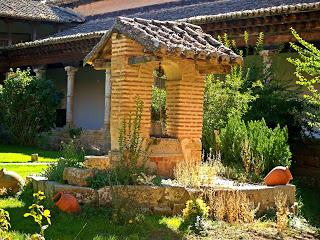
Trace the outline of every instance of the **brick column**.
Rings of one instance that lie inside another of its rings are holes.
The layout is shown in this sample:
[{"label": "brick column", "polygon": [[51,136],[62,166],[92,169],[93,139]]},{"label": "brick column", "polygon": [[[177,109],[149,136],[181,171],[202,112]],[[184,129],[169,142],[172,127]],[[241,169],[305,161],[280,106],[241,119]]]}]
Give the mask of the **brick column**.
[{"label": "brick column", "polygon": [[74,86],[75,76],[78,69],[78,68],[70,66],[65,67],[65,69],[67,73],[67,94],[66,113],[66,120],[67,126],[72,126],[73,124],[73,114],[74,96]]},{"label": "brick column", "polygon": [[119,129],[124,118],[128,118],[130,114],[134,115],[135,109],[135,100],[137,96],[143,101],[144,105],[141,122],[141,132],[142,136],[147,138],[149,137],[151,116],[150,111],[152,90],[153,78],[153,71],[157,63],[151,62],[132,65],[128,63],[129,56],[139,56],[143,55],[143,47],[130,39],[124,36],[113,34],[112,39],[112,46],[111,71],[112,85],[111,108],[110,128],[111,134],[111,150],[117,150],[119,146],[118,145]]},{"label": "brick column", "polygon": [[166,83],[167,89],[167,132],[169,136],[178,138],[181,144],[182,150],[185,160],[200,161],[201,159],[201,144],[202,128],[203,106],[205,79],[205,75],[201,74],[196,70],[194,62],[189,60],[180,60],[178,65],[181,73],[181,79],[168,79]]}]

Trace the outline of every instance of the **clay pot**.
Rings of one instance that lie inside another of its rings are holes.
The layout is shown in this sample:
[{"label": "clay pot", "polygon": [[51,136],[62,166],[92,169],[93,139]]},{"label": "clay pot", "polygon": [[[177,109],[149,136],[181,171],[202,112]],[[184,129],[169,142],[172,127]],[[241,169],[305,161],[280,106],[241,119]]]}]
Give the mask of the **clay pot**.
[{"label": "clay pot", "polygon": [[264,179],[265,184],[269,186],[281,185],[285,185],[289,183],[289,181],[293,179],[293,178],[290,171],[288,167],[278,166],[277,166],[270,171]]},{"label": "clay pot", "polygon": [[54,201],[56,201],[55,204],[61,211],[68,213],[79,213],[81,209],[77,200],[73,195],[67,193],[59,192],[53,198]]}]

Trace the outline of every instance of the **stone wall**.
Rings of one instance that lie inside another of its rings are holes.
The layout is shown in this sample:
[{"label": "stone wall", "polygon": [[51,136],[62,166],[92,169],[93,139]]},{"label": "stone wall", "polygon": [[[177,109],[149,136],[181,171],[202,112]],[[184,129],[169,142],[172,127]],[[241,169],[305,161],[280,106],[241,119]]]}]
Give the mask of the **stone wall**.
[{"label": "stone wall", "polygon": [[[109,186],[96,190],[88,187],[84,187],[69,185],[48,181],[42,177],[32,177],[33,189],[35,192],[39,191],[43,191],[50,200],[56,193],[60,192],[69,193],[75,196],[80,203],[85,204],[91,204],[99,206],[112,206],[112,199],[119,201],[129,201],[140,206],[148,212],[166,215],[174,215],[181,214],[181,212],[185,207],[185,203],[189,200],[202,195],[203,191],[176,186],[157,186],[139,185],[117,186]],[[245,193],[258,209],[258,213],[261,214],[265,212],[270,208],[275,208],[275,197],[278,192],[284,193],[288,198],[288,203],[291,208],[295,201],[295,186],[289,184],[287,185],[268,187],[263,185],[241,186],[235,186],[231,188],[216,187],[212,187],[211,190],[215,191],[216,195],[222,194],[227,191],[237,191]]]},{"label": "stone wall", "polygon": [[[101,129],[99,130],[83,130],[79,139],[80,143],[89,151],[91,151],[96,154],[107,154],[110,149],[110,137],[107,130]],[[63,129],[57,129],[53,130],[51,134],[48,135],[48,139],[47,139],[49,147],[50,148],[56,150],[60,150],[61,146],[61,142],[66,142],[70,141],[70,137],[69,130],[65,128],[61,128]]]}]

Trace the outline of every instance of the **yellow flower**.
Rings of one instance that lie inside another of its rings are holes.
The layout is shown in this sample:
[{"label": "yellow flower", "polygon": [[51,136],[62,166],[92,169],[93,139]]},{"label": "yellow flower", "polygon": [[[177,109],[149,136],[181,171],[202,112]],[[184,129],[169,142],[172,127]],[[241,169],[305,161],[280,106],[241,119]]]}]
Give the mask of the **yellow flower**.
[{"label": "yellow flower", "polygon": [[129,222],[130,224],[134,222],[130,219]]}]

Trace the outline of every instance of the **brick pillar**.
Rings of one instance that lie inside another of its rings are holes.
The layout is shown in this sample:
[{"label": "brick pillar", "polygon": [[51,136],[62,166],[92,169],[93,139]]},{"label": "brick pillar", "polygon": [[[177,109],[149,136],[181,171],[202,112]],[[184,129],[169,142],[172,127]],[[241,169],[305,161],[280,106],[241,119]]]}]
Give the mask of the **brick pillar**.
[{"label": "brick pillar", "polygon": [[167,132],[169,136],[178,138],[180,140],[183,152],[186,160],[201,160],[201,145],[202,127],[203,107],[203,103],[205,79],[205,75],[201,74],[196,70],[194,62],[189,60],[180,60],[178,65],[181,73],[181,79],[173,79],[175,80],[168,79],[166,84],[167,90]]},{"label": "brick pillar", "polygon": [[65,67],[65,69],[67,73],[67,94],[66,113],[66,120],[67,126],[72,126],[73,124],[73,114],[74,96],[74,86],[75,76],[78,69],[78,68],[70,66]]},{"label": "brick pillar", "polygon": [[153,78],[153,71],[157,63],[144,63],[132,65],[128,64],[128,60],[130,56],[139,56],[143,55],[143,50],[142,46],[124,36],[117,34],[113,34],[112,39],[111,75],[112,81],[111,112],[110,124],[111,136],[111,150],[117,150],[119,146],[118,145],[119,128],[123,119],[131,114],[134,114],[135,108],[135,100],[137,96],[144,102],[144,106],[142,114],[141,131],[142,136],[147,138],[149,137],[151,116],[150,111],[152,90]]}]

